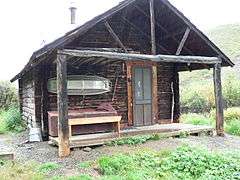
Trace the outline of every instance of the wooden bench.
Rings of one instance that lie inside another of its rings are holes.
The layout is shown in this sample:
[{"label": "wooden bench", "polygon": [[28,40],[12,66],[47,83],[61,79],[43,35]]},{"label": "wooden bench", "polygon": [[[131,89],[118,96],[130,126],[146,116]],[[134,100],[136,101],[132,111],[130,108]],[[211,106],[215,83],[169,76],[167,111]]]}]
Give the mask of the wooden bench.
[{"label": "wooden bench", "polygon": [[119,138],[120,136],[120,126],[121,116],[107,116],[105,117],[100,117],[84,118],[79,118],[69,119],[69,123],[68,121],[69,127],[69,137],[73,136],[72,135],[72,126],[77,125],[85,125],[96,124],[111,123],[115,124],[115,129],[118,135]]}]

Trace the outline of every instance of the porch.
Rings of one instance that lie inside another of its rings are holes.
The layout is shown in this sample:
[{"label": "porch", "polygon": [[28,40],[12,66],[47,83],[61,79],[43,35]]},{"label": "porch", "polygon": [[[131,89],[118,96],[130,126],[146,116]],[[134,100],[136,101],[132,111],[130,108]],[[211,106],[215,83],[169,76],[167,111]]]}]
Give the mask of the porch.
[{"label": "porch", "polygon": [[[214,131],[214,128],[210,126],[196,125],[187,124],[179,123],[174,123],[172,124],[157,124],[150,126],[134,127],[129,129],[125,129],[121,131],[121,138],[129,137],[133,136],[151,134],[159,134],[160,137],[165,137],[163,138],[172,137],[177,137],[183,135],[181,134],[194,135],[198,135],[205,134],[212,135]],[[99,133],[93,134],[79,135],[73,136],[69,138],[70,144],[70,148],[76,148],[80,147],[93,146],[102,145],[118,139],[118,135],[115,133],[109,132],[111,133]],[[50,137],[50,140],[51,144],[59,146],[59,139],[56,137]]]}]

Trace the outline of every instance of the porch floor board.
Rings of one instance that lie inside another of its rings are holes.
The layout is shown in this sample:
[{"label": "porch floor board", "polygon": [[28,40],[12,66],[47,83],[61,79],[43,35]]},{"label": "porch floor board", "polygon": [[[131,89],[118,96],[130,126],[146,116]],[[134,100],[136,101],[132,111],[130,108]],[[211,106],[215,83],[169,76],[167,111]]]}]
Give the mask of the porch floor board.
[{"label": "porch floor board", "polygon": [[[132,129],[127,129],[121,130],[120,135],[121,133],[121,137],[126,137],[138,135],[151,134],[156,134],[156,133],[161,135],[164,137],[175,137],[181,135],[182,132],[186,132],[187,134],[194,135],[204,133],[209,134],[213,134],[214,128],[210,126],[195,125],[178,123],[174,123],[172,124],[158,124],[150,126],[136,127],[130,128]],[[73,148],[90,146],[101,145],[105,144],[113,140],[118,139],[117,134],[118,133],[112,132],[108,133],[101,133],[82,135],[76,135],[71,137],[70,140],[70,147]],[[51,144],[58,145],[58,138],[56,137],[50,137],[50,140]]]}]

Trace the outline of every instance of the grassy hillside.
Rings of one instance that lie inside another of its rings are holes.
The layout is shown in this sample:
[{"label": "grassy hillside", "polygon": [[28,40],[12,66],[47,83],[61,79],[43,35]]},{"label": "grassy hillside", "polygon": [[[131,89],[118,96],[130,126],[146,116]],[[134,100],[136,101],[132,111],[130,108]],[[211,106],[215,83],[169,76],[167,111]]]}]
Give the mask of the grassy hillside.
[{"label": "grassy hillside", "polygon": [[225,25],[219,26],[210,30],[207,32],[206,33],[209,38],[227,55],[232,59],[235,60],[236,57],[240,55],[240,24],[231,24],[229,25]]},{"label": "grassy hillside", "polygon": [[[228,74],[231,74],[236,72],[240,72],[240,24],[232,24],[228,25],[222,25],[205,32],[208,37],[227,55],[231,58],[234,63],[236,64],[234,68],[224,68],[223,72],[223,76],[228,76]],[[183,87],[196,82],[200,84],[202,83],[205,84],[207,80],[208,82],[213,80],[212,79],[212,70],[199,70],[201,71],[185,72],[181,73],[181,84]]]}]

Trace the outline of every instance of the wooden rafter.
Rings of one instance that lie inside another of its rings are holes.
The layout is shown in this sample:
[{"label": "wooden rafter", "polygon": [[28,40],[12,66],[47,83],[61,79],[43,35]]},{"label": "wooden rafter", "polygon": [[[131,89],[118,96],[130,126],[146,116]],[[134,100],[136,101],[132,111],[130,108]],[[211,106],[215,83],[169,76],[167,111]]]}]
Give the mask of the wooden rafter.
[{"label": "wooden rafter", "polygon": [[126,52],[127,52],[127,49],[124,45],[120,39],[114,31],[108,22],[106,21],[104,24],[106,28],[110,34],[122,49]]},{"label": "wooden rafter", "polygon": [[182,39],[179,44],[179,45],[175,54],[178,55],[180,55],[182,51],[186,41],[189,36],[190,32],[191,31],[189,27],[188,26],[184,34]]},{"label": "wooden rafter", "polygon": [[155,55],[156,55],[157,51],[156,46],[156,34],[155,19],[155,15],[154,4],[154,0],[150,0],[149,2],[150,12],[150,16],[151,32],[151,46],[152,54]]},{"label": "wooden rafter", "polygon": [[[168,34],[176,43],[180,43],[179,42],[178,38],[177,40],[176,37],[171,35],[171,33],[169,33],[167,29],[162,26],[161,24],[156,21],[156,26],[163,30],[166,34]],[[142,13],[145,17],[149,18],[149,15],[143,10],[138,6],[137,5],[135,6],[138,11]],[[187,48],[185,48],[188,52],[189,53],[192,55],[193,55],[193,52]]]},{"label": "wooden rafter", "polygon": [[160,62],[179,63],[188,63],[207,64],[212,64],[221,63],[221,59],[217,57],[213,57],[193,56],[186,56],[166,55],[154,55],[138,54],[122,53],[110,52],[90,51],[86,50],[80,51],[82,50],[75,50],[65,49],[63,50],[58,50],[58,53],[61,54],[79,57],[101,57],[105,58],[121,60],[126,61],[145,61]]}]

